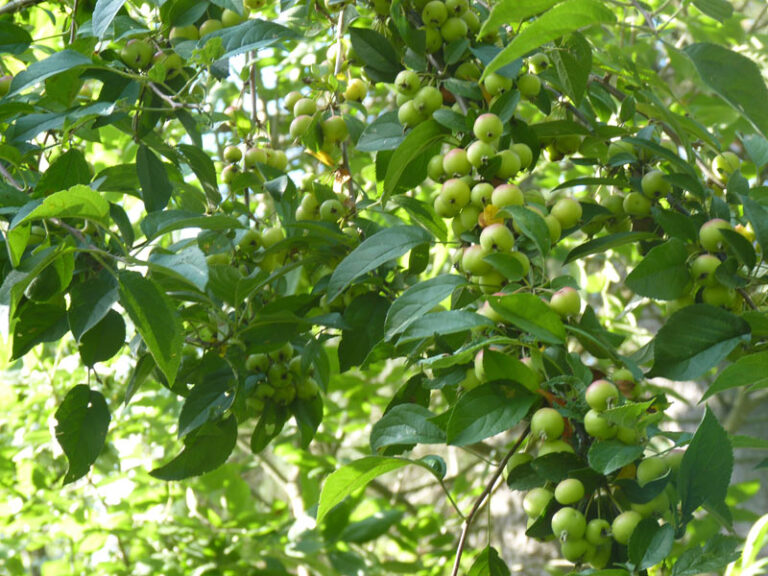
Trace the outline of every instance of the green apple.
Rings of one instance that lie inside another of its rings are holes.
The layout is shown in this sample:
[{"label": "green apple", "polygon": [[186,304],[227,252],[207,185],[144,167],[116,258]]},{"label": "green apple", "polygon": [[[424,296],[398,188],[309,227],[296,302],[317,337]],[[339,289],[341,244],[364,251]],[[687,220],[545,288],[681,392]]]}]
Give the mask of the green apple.
[{"label": "green apple", "polygon": [[478,243],[465,248],[463,252],[461,263],[463,271],[468,274],[473,275],[480,276],[489,272],[492,270],[491,265],[483,259],[490,253]]},{"label": "green apple", "polygon": [[266,164],[267,160],[267,155],[265,151],[260,148],[252,147],[247,149],[245,155],[245,164],[246,168],[254,169],[259,163]]},{"label": "green apple", "polygon": [[560,439],[555,440],[547,440],[541,443],[538,450],[538,457],[542,457],[554,453],[575,453],[573,448],[570,444]]},{"label": "green apple", "polygon": [[482,25],[482,23],[478,15],[473,12],[468,10],[461,15],[462,19],[466,22],[470,35],[474,35],[478,33]]},{"label": "green apple", "polygon": [[425,30],[426,34],[426,38],[425,45],[427,53],[433,54],[441,50],[443,43],[443,39],[439,28],[427,27]]},{"label": "green apple", "polygon": [[550,308],[562,317],[574,316],[579,314],[581,307],[581,299],[578,292],[574,288],[566,286],[560,289],[553,294],[549,303]]},{"label": "green apple", "polygon": [[460,209],[454,204],[450,203],[446,197],[445,198],[441,192],[434,198],[433,208],[438,216],[445,219],[456,217],[459,213]]},{"label": "green apple", "polygon": [[127,42],[120,53],[121,60],[128,66],[133,69],[139,70],[144,69],[151,63],[154,51],[150,42],[140,39],[132,39]]},{"label": "green apple", "polygon": [[448,13],[454,16],[462,16],[468,11],[469,7],[468,0],[445,0],[445,3]]},{"label": "green apple", "polygon": [[303,96],[299,91],[291,91],[284,97],[283,101],[283,105],[285,109],[292,112],[295,105]]},{"label": "green apple", "polygon": [[413,100],[414,104],[420,113],[426,117],[430,116],[436,111],[442,107],[443,101],[443,96],[440,90],[433,86],[425,86],[420,88]]},{"label": "green apple", "polygon": [[261,242],[265,249],[269,249],[281,241],[285,239],[285,233],[284,229],[278,226],[266,228],[261,232]]},{"label": "green apple", "polygon": [[471,191],[468,184],[461,179],[456,178],[452,178],[443,183],[440,194],[450,204],[455,207],[457,213],[470,203],[470,199]]},{"label": "green apple", "polygon": [[525,169],[531,166],[533,159],[533,155],[532,151],[528,145],[523,143],[516,143],[511,146],[511,150],[519,157],[521,164],[521,169]]},{"label": "green apple", "polygon": [[525,98],[535,98],[541,91],[542,86],[540,78],[533,74],[522,74],[517,80],[517,86],[521,96]]},{"label": "green apple", "polygon": [[717,218],[708,221],[702,225],[699,231],[699,238],[701,246],[706,250],[710,252],[716,252],[721,251],[723,244],[723,237],[720,231],[724,229],[732,230],[732,226],[724,220]]},{"label": "green apple", "polygon": [[240,167],[236,164],[231,164],[224,167],[221,172],[221,179],[223,183],[227,184],[231,184],[234,180],[237,175],[241,173]]},{"label": "green apple", "polygon": [[239,147],[234,145],[230,145],[225,148],[223,154],[224,160],[230,163],[234,163],[239,162],[242,158],[242,152]]},{"label": "green apple", "polygon": [[221,21],[222,25],[226,28],[235,26],[240,24],[245,21],[245,17],[230,9],[226,9],[222,11],[221,17]]},{"label": "green apple", "polygon": [[324,142],[329,143],[337,143],[346,139],[348,135],[348,129],[344,119],[340,116],[331,116],[323,121],[321,124],[321,128]]},{"label": "green apple", "polygon": [[447,153],[443,158],[443,169],[446,174],[455,177],[459,177],[467,175],[471,172],[472,166],[468,158],[467,151],[461,148],[454,148]]},{"label": "green apple", "polygon": [[604,379],[600,379],[591,383],[585,393],[585,398],[588,405],[595,411],[600,412],[613,407],[617,404],[619,397],[619,392],[617,387],[610,381]]},{"label": "green apple", "polygon": [[701,254],[694,260],[691,266],[691,274],[694,280],[702,283],[706,285],[713,285],[716,283],[715,274],[716,269],[720,266],[721,262],[719,258],[712,254]]},{"label": "green apple", "polygon": [[558,152],[564,155],[568,155],[576,153],[580,148],[582,141],[582,137],[577,134],[570,134],[556,137],[554,142],[555,148]]},{"label": "green apple", "polygon": [[396,76],[395,85],[396,90],[401,94],[412,97],[415,96],[421,86],[421,84],[417,73],[410,70],[403,70]]},{"label": "green apple", "polygon": [[714,158],[712,164],[712,170],[721,180],[726,181],[735,171],[739,169],[741,165],[741,161],[735,153],[729,151],[725,151]]},{"label": "green apple", "polygon": [[257,230],[249,229],[243,235],[238,243],[238,248],[246,254],[251,254],[257,250],[261,243],[261,235]]},{"label": "green apple", "polygon": [[555,440],[561,437],[565,428],[565,421],[558,411],[552,408],[546,407],[538,410],[534,413],[531,419],[531,433],[534,437],[549,440]]},{"label": "green apple", "polygon": [[568,478],[559,482],[555,488],[554,495],[557,502],[566,506],[574,504],[581,500],[585,494],[585,488],[583,484],[580,480],[573,478]]},{"label": "green apple", "polygon": [[319,212],[320,219],[326,222],[336,222],[343,216],[345,212],[343,204],[337,199],[327,199],[320,205]]},{"label": "green apple", "polygon": [[528,64],[530,68],[536,73],[540,73],[546,69],[550,66],[550,60],[546,54],[541,52],[535,54],[528,59]]},{"label": "green apple", "polygon": [[292,110],[294,115],[295,116],[306,115],[313,116],[317,110],[317,105],[314,99],[302,97],[296,101]]},{"label": "green apple", "polygon": [[658,199],[667,196],[672,190],[671,184],[664,179],[664,174],[656,169],[645,174],[641,181],[641,188],[644,195],[651,199]]},{"label": "green apple", "polygon": [[425,5],[422,11],[422,20],[425,26],[433,28],[438,28],[448,19],[448,11],[445,4],[439,0],[432,0]]},{"label": "green apple", "polygon": [[495,73],[492,73],[487,75],[483,81],[483,85],[486,91],[492,96],[496,96],[511,89],[513,84],[513,80]]},{"label": "green apple", "polygon": [[575,564],[582,563],[594,548],[593,546],[583,539],[577,539],[569,538],[562,542],[560,547],[561,553],[564,559]]},{"label": "green apple", "polygon": [[537,518],[542,515],[551,501],[554,495],[552,491],[542,487],[538,487],[530,490],[523,499],[523,509],[529,518]]},{"label": "green apple", "polygon": [[547,225],[550,236],[550,240],[553,245],[560,239],[562,232],[562,228],[559,220],[552,215],[549,214],[544,217],[545,224]]},{"label": "green apple", "polygon": [[523,206],[525,202],[523,194],[518,187],[512,184],[502,184],[493,189],[491,200],[491,204],[499,209],[507,206]]},{"label": "green apple", "polygon": [[471,203],[481,209],[487,205],[492,204],[492,196],[494,189],[492,184],[485,182],[481,182],[474,185],[471,190]]},{"label": "green apple", "polygon": [[474,135],[482,142],[490,143],[495,141],[502,135],[503,129],[503,125],[501,120],[496,114],[490,113],[486,113],[477,117],[474,123],[473,128]]},{"label": "green apple", "polygon": [[496,156],[497,152],[495,148],[492,144],[480,140],[476,140],[470,144],[466,151],[468,160],[473,167],[480,168],[484,166],[492,159]]},{"label": "green apple", "polygon": [[627,545],[635,529],[643,518],[641,514],[633,510],[629,510],[621,513],[613,520],[611,528],[613,538],[620,544]]},{"label": "green apple", "polygon": [[295,139],[301,138],[307,132],[313,121],[313,117],[308,115],[299,115],[293,119],[289,127],[289,133],[292,138]]},{"label": "green apple", "polygon": [[646,196],[637,192],[631,192],[624,198],[623,205],[624,212],[631,216],[645,217],[649,215],[651,210],[651,200]]},{"label": "green apple", "polygon": [[222,29],[223,25],[221,21],[217,19],[208,19],[200,25],[199,30],[199,36],[202,37]]},{"label": "green apple", "polygon": [[411,128],[423,122],[426,118],[419,110],[414,100],[408,100],[399,107],[398,112],[398,121],[406,128]]},{"label": "green apple", "polygon": [[528,276],[531,266],[530,261],[526,254],[519,251],[513,251],[509,253],[513,257],[518,261],[521,267],[523,277]]},{"label": "green apple", "polygon": [[500,165],[496,172],[495,176],[500,179],[505,180],[512,178],[520,171],[522,164],[519,156],[511,149],[502,151],[497,155],[500,159]]},{"label": "green apple", "polygon": [[585,539],[590,543],[596,546],[600,546],[609,542],[610,538],[611,525],[607,520],[600,518],[594,518],[588,522],[585,533]]},{"label": "green apple", "polygon": [[484,228],[480,235],[480,245],[489,252],[510,252],[514,246],[515,239],[511,230],[505,224],[497,223]]},{"label": "green apple", "polygon": [[669,472],[669,466],[663,457],[646,457],[637,465],[636,472],[637,483],[641,486],[645,486],[646,484],[662,477]]},{"label": "green apple", "polygon": [[562,541],[575,540],[579,540],[583,538],[586,530],[586,520],[583,514],[577,509],[570,507],[564,507],[557,511],[553,516],[551,522],[551,528],[556,537]]},{"label": "green apple", "polygon": [[576,225],[580,220],[582,216],[582,208],[580,203],[572,198],[560,198],[550,210],[550,214],[556,218],[560,223],[563,229],[568,229]]},{"label": "green apple", "polygon": [[434,155],[430,160],[427,167],[427,174],[429,178],[435,182],[439,182],[444,178],[445,174],[443,167],[443,157],[440,155]]},{"label": "green apple", "polygon": [[199,39],[199,33],[198,28],[193,25],[186,26],[172,27],[169,34],[169,40],[172,42],[176,41],[189,40],[195,41]]},{"label": "green apple", "polygon": [[478,224],[478,218],[482,209],[471,203],[464,207],[461,211],[458,218],[460,221],[463,228],[468,231],[474,229]]},{"label": "green apple", "polygon": [[269,359],[266,354],[259,353],[257,354],[250,354],[246,359],[245,366],[247,370],[254,372],[259,372],[266,373],[269,366]]},{"label": "green apple", "polygon": [[469,28],[465,20],[460,17],[454,16],[455,17],[450,17],[441,25],[440,30],[441,35],[445,43],[453,42],[468,36]]},{"label": "green apple", "polygon": [[584,416],[584,427],[586,432],[591,436],[600,440],[606,440],[614,437],[617,433],[617,426],[603,417],[599,412],[591,408]]},{"label": "green apple", "polygon": [[714,306],[721,307],[731,307],[737,302],[737,294],[734,289],[718,284],[715,285],[705,286],[701,293],[701,298],[704,303]]}]

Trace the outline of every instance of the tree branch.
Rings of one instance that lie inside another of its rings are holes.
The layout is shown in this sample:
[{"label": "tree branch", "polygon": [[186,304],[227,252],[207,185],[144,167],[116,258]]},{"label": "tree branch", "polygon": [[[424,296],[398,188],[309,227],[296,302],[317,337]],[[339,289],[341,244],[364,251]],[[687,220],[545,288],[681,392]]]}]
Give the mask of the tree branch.
[{"label": "tree branch", "polygon": [[451,576],[458,576],[461,558],[466,542],[469,531],[479,510],[493,490],[498,480],[502,474],[510,458],[517,452],[530,431],[530,424],[523,432],[514,445],[505,456],[498,466],[496,471],[477,500],[466,518],[457,549],[456,556],[452,571]]},{"label": "tree branch", "polygon": [[0,15],[8,14],[12,14],[16,12],[20,11],[28,7],[41,3],[46,0],[12,0],[0,8]]}]

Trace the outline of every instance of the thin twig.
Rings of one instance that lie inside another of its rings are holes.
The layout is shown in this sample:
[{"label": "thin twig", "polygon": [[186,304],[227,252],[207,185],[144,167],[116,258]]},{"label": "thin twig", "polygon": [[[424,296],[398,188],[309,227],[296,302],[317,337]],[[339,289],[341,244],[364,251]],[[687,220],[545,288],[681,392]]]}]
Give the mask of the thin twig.
[{"label": "thin twig", "polygon": [[744,288],[737,288],[736,290],[742,297],[749,307],[753,310],[758,310],[758,307]]},{"label": "thin twig", "polygon": [[18,190],[23,191],[24,189],[13,177],[7,170],[4,165],[0,161],[0,174],[6,179],[9,184]]},{"label": "thin twig", "polygon": [[487,498],[491,493],[510,459],[518,450],[530,432],[530,424],[523,432],[514,445],[507,453],[498,466],[496,471],[475,503],[469,514],[467,516],[462,531],[457,549],[456,556],[451,576],[458,576],[461,558],[466,542],[469,531],[474,521],[475,517]]},{"label": "thin twig", "polygon": [[76,15],[78,8],[78,0],[74,0],[72,11],[72,19],[70,24],[69,39],[69,43],[71,44],[74,42],[77,29]]}]

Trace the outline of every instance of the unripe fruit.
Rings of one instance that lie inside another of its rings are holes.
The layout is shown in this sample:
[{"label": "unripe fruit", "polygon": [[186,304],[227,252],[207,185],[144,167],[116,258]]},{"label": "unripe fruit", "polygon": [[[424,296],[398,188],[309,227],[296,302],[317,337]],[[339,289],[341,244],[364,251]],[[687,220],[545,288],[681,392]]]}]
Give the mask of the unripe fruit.
[{"label": "unripe fruit", "polygon": [[550,308],[562,317],[578,315],[581,308],[581,300],[578,292],[574,289],[570,287],[563,287],[552,295],[549,304]]},{"label": "unripe fruit", "polygon": [[694,280],[701,282],[706,285],[716,285],[715,273],[716,269],[720,266],[721,262],[719,258],[712,254],[700,254],[693,262],[691,266],[691,274]]},{"label": "unripe fruit", "polygon": [[573,448],[570,444],[560,439],[555,440],[548,440],[541,443],[538,450],[538,457],[542,457],[554,453],[575,453]]},{"label": "unripe fruit", "polygon": [[313,99],[309,98],[301,98],[294,104],[293,111],[294,116],[308,115],[310,116],[314,114],[317,110],[317,104]]},{"label": "unripe fruit", "polygon": [[522,74],[517,80],[517,87],[522,97],[527,98],[533,98],[539,95],[541,91],[541,81],[536,75],[530,74]]},{"label": "unripe fruit", "polygon": [[590,553],[590,545],[585,539],[570,539],[570,538],[561,543],[561,553],[564,559],[573,563],[579,563]]},{"label": "unripe fruit", "polygon": [[702,290],[701,297],[703,302],[712,306],[718,306],[729,307],[733,306],[736,301],[737,295],[736,291],[731,288],[721,285],[715,285],[711,286],[707,286]]},{"label": "unripe fruit", "polygon": [[485,301],[478,309],[477,313],[482,316],[487,318],[493,322],[498,323],[503,321],[503,317],[499,313],[494,310],[488,301]]},{"label": "unripe fruit", "polygon": [[408,96],[415,96],[420,87],[420,81],[416,72],[409,70],[403,70],[396,76],[395,83],[395,87],[399,93]]},{"label": "unripe fruit", "polygon": [[332,116],[321,122],[321,127],[324,141],[330,143],[340,142],[346,139],[348,135],[348,130],[344,119],[340,116]]},{"label": "unripe fruit", "polygon": [[710,252],[717,252],[721,250],[723,245],[723,237],[720,230],[725,229],[732,230],[731,224],[721,219],[712,219],[702,225],[699,231],[699,238],[701,246],[706,250]]},{"label": "unripe fruit", "polygon": [[585,539],[590,543],[596,546],[599,546],[610,541],[610,535],[611,525],[607,520],[600,518],[595,518],[588,522],[585,533]]},{"label": "unripe fruit", "polygon": [[439,0],[432,0],[426,4],[422,12],[422,20],[427,27],[438,28],[448,19],[448,11],[445,4]]},{"label": "unripe fruit", "polygon": [[493,142],[499,138],[503,131],[503,125],[501,120],[496,114],[486,113],[477,117],[473,126],[473,132],[478,139],[484,142]]},{"label": "unripe fruit", "polygon": [[483,81],[483,84],[487,92],[492,96],[496,96],[512,88],[513,82],[512,80],[495,73],[492,73],[487,75]]},{"label": "unripe fruit", "polygon": [[595,411],[600,412],[612,407],[616,405],[619,397],[619,392],[616,386],[608,380],[601,379],[593,382],[587,389],[585,393],[585,398],[588,405]]},{"label": "unripe fruit", "polygon": [[551,491],[544,488],[537,487],[529,491],[526,495],[523,501],[523,508],[526,514],[531,518],[538,518],[545,510],[553,497],[553,493]]},{"label": "unripe fruit", "polygon": [[419,112],[426,117],[432,116],[432,113],[440,109],[443,103],[443,96],[438,88],[431,86],[425,86],[420,89],[413,100],[414,104]]},{"label": "unripe fruit", "polygon": [[525,202],[523,194],[518,187],[512,184],[502,184],[493,189],[491,200],[491,204],[498,208],[502,208],[506,206],[523,206]]},{"label": "unripe fruit", "polygon": [[151,44],[145,40],[133,39],[127,42],[120,53],[121,60],[129,67],[137,70],[146,68],[152,60],[153,54],[153,49]]},{"label": "unripe fruit", "polygon": [[267,156],[266,152],[262,149],[253,147],[247,150],[245,154],[245,163],[246,167],[251,169],[256,167],[258,163],[266,164],[267,160]]},{"label": "unripe fruit", "polygon": [[459,214],[460,208],[449,202],[447,198],[441,193],[435,197],[433,205],[436,214],[440,217],[446,219],[455,217]]},{"label": "unripe fruit", "polygon": [[275,227],[265,228],[261,233],[261,238],[262,244],[265,249],[269,249],[285,238],[285,232],[283,228],[276,226]]},{"label": "unripe fruit", "polygon": [[534,437],[546,439],[551,441],[561,437],[565,428],[565,420],[555,409],[546,407],[537,410],[531,418],[531,432]]},{"label": "unripe fruit", "polygon": [[531,166],[533,159],[533,154],[530,148],[527,144],[521,143],[516,143],[511,146],[511,150],[519,157],[521,164],[521,169],[525,169]]},{"label": "unripe fruit", "polygon": [[553,215],[549,214],[544,217],[544,220],[548,228],[551,243],[554,244],[560,239],[562,233],[562,229],[560,223]]},{"label": "unripe fruit", "polygon": [[228,9],[224,9],[221,15],[221,21],[222,25],[226,28],[235,26],[240,24],[246,19],[235,11]]},{"label": "unripe fruit", "polygon": [[186,26],[176,27],[171,28],[169,35],[169,40],[174,41],[189,40],[193,40],[195,41],[199,39],[199,30],[193,25]]},{"label": "unripe fruit", "polygon": [[345,99],[349,101],[362,101],[366,97],[368,88],[366,83],[362,80],[358,78],[350,80],[344,93]]},{"label": "unripe fruit", "polygon": [[669,471],[669,466],[663,458],[659,457],[649,457],[644,459],[638,464],[636,472],[637,480],[639,485],[643,486],[652,481],[662,477]]},{"label": "unripe fruit", "polygon": [[441,50],[443,43],[443,39],[440,32],[439,28],[426,27],[426,50],[428,54],[433,54]]},{"label": "unripe fruit", "polygon": [[571,507],[566,507],[557,511],[552,517],[551,526],[553,532],[557,538],[563,541],[583,539],[586,529],[586,521],[584,515],[579,511]]},{"label": "unripe fruit", "polygon": [[240,170],[237,164],[232,164],[223,168],[221,172],[221,180],[226,184],[231,184],[234,180],[237,175],[240,174]]},{"label": "unripe fruit", "polygon": [[627,545],[635,529],[643,518],[641,514],[633,510],[620,513],[613,521],[612,526],[612,534],[614,539],[620,544]]},{"label": "unripe fruit", "polygon": [[672,190],[671,184],[664,179],[664,174],[657,170],[648,172],[644,175],[641,181],[641,188],[644,195],[649,198],[656,199],[667,196]]},{"label": "unripe fruit", "polygon": [[222,29],[223,25],[221,21],[217,19],[209,19],[204,22],[200,25],[199,29],[199,33],[200,37],[202,37]]},{"label": "unripe fruit", "polygon": [[228,162],[233,163],[239,162],[242,158],[242,152],[239,147],[232,145],[226,147],[223,154],[224,160]]},{"label": "unripe fruit", "polygon": [[571,198],[561,198],[555,203],[550,212],[560,223],[563,229],[567,229],[576,225],[582,217],[582,208],[580,203]]},{"label": "unripe fruit", "polygon": [[471,188],[471,200],[472,204],[482,209],[487,205],[492,204],[492,196],[494,188],[490,183],[484,182],[480,182]]},{"label": "unripe fruit", "polygon": [[441,35],[445,43],[449,43],[466,37],[469,31],[467,23],[461,17],[450,17],[441,25],[440,30]]},{"label": "unripe fruit", "polygon": [[247,230],[238,243],[238,248],[247,254],[251,254],[257,250],[261,243],[261,236],[257,230],[250,229]]},{"label": "unripe fruit", "polygon": [[481,23],[480,19],[478,15],[471,11],[466,11],[461,15],[462,19],[466,22],[470,34],[477,34],[481,27]]},{"label": "unripe fruit", "polygon": [[518,155],[512,150],[503,150],[498,155],[501,161],[495,176],[500,179],[507,180],[515,176],[521,168],[521,161]]},{"label": "unripe fruit", "polygon": [[518,261],[521,267],[523,277],[525,277],[529,274],[531,265],[528,257],[524,253],[517,251],[512,251],[510,254]]},{"label": "unripe fruit", "polygon": [[540,73],[549,67],[550,63],[550,59],[548,57],[545,53],[539,52],[530,57],[528,60],[529,67],[536,73]]},{"label": "unripe fruit", "polygon": [[300,138],[307,132],[313,121],[313,117],[308,115],[301,115],[294,118],[290,125],[289,130],[290,136],[295,139]]},{"label": "unripe fruit", "polygon": [[471,203],[463,208],[459,216],[461,224],[465,230],[471,230],[478,225],[478,218],[481,212],[480,208]]},{"label": "unripe fruit", "polygon": [[514,245],[515,240],[512,231],[503,224],[496,223],[484,228],[480,236],[480,243],[483,248],[488,251],[507,252],[511,251]]},{"label": "unripe fruit", "polygon": [[252,354],[247,357],[245,365],[247,370],[254,372],[266,372],[269,366],[269,360],[266,354]]},{"label": "unripe fruit", "polygon": [[712,170],[723,181],[727,180],[730,175],[740,168],[741,162],[737,155],[730,151],[726,151],[714,157],[712,164]]},{"label": "unripe fruit", "polygon": [[449,203],[455,207],[457,213],[462,209],[469,204],[470,198],[470,189],[466,182],[460,179],[452,178],[443,183],[440,195]]},{"label": "unripe fruit", "polygon": [[303,95],[298,91],[290,91],[285,97],[283,101],[283,106],[284,104],[285,109],[292,112],[295,105],[299,100],[303,98]]},{"label": "unripe fruit", "polygon": [[608,158],[610,159],[617,156],[626,154],[633,155],[634,153],[634,148],[632,144],[628,142],[620,140],[610,142],[608,149]]},{"label": "unripe fruit", "polygon": [[582,141],[582,137],[577,134],[571,134],[556,137],[554,143],[557,151],[565,155],[574,154],[580,148]]},{"label": "unripe fruit", "polygon": [[481,290],[485,294],[492,294],[498,292],[506,282],[505,277],[500,273],[494,270],[491,270],[485,274],[478,276],[474,276],[472,280]]},{"label": "unripe fruit", "polygon": [[468,0],[446,0],[445,4],[448,11],[451,15],[456,16],[462,16],[467,12],[469,7]]},{"label": "unripe fruit", "polygon": [[560,481],[557,485],[554,492],[554,495],[557,502],[563,505],[569,505],[574,504],[582,499],[585,494],[585,489],[583,484],[580,480],[571,478]]},{"label": "unripe fruit", "polygon": [[614,437],[617,433],[617,426],[601,416],[599,412],[591,408],[584,416],[584,423],[585,431],[591,436],[600,440],[606,440]]},{"label": "unripe fruit", "polygon": [[464,149],[458,148],[454,148],[447,153],[443,159],[443,166],[444,172],[448,175],[456,177],[464,176],[470,173],[472,169],[472,166],[468,158],[467,153]]},{"label": "unripe fruit", "polygon": [[419,124],[427,118],[419,111],[414,101],[412,100],[408,100],[398,108],[398,121],[406,128],[411,128]]},{"label": "unripe fruit", "polygon": [[465,248],[462,257],[462,268],[466,273],[479,276],[490,272],[492,268],[490,264],[483,259],[490,253],[481,246],[482,245],[476,244]]},{"label": "unripe fruit", "polygon": [[327,199],[320,205],[319,212],[320,219],[327,222],[336,222],[344,215],[344,208],[341,202],[336,199]]},{"label": "unripe fruit", "polygon": [[472,61],[464,61],[456,70],[454,76],[458,79],[476,81],[480,78],[480,70],[476,63]]},{"label": "unripe fruit", "polygon": [[626,213],[632,216],[649,216],[651,209],[651,203],[650,199],[641,193],[631,192],[624,199],[623,204],[623,208]]},{"label": "unripe fruit", "polygon": [[492,144],[478,140],[477,139],[476,141],[472,142],[467,149],[467,157],[471,165],[476,168],[480,168],[485,165],[496,156],[496,150]]},{"label": "unripe fruit", "polygon": [[646,518],[660,516],[669,510],[670,504],[669,496],[666,492],[662,492],[648,502],[642,503],[632,503],[631,508]]}]

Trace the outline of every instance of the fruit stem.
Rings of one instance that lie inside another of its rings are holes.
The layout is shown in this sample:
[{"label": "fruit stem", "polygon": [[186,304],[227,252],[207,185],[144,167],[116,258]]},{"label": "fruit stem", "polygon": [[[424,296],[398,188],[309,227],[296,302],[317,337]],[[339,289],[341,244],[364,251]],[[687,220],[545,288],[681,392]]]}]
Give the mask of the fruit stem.
[{"label": "fruit stem", "polygon": [[475,502],[470,512],[466,517],[458,545],[455,560],[451,574],[451,576],[458,576],[461,558],[466,542],[469,531],[479,510],[493,490],[498,480],[501,476],[509,460],[519,449],[524,441],[530,433],[530,425],[528,425],[518,439],[499,464],[495,472],[483,491]]}]

